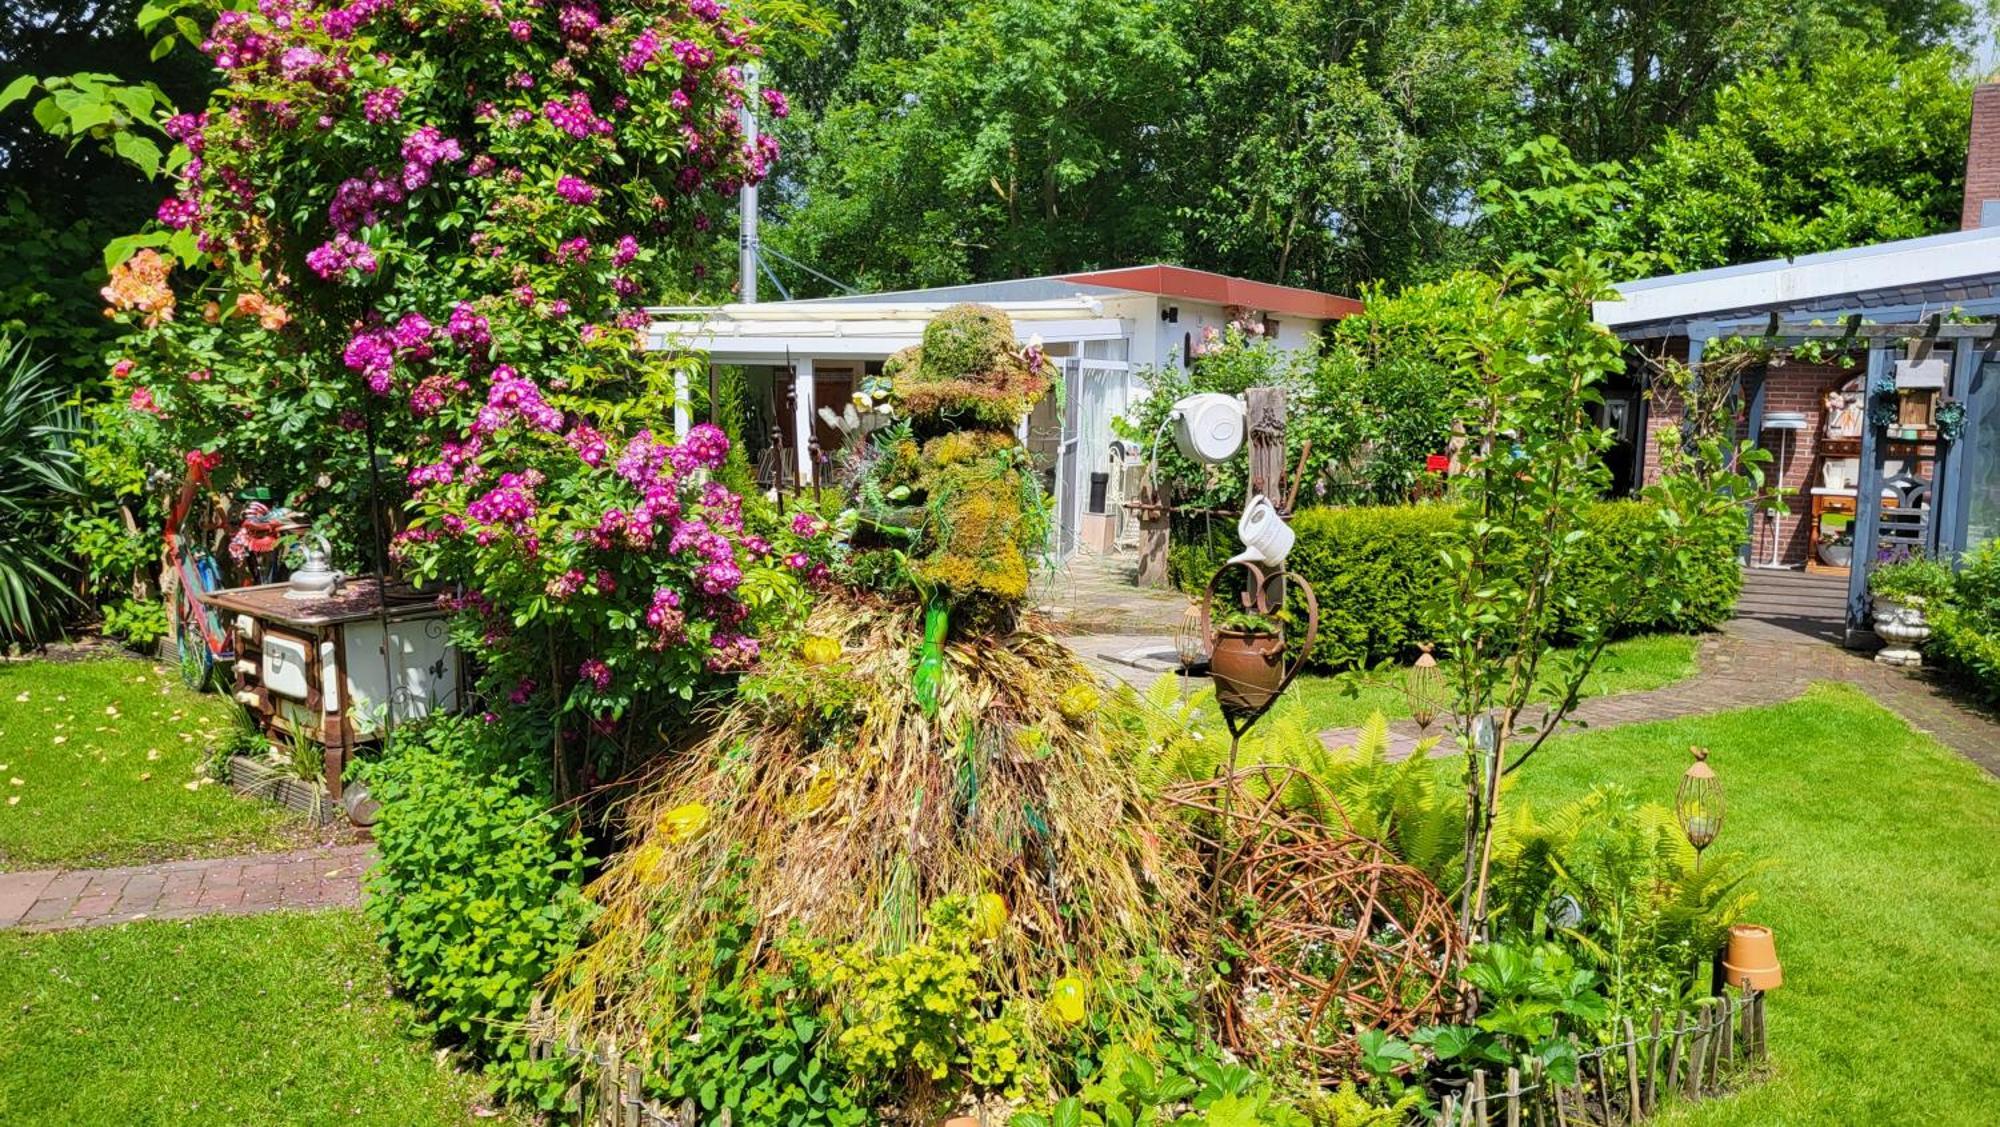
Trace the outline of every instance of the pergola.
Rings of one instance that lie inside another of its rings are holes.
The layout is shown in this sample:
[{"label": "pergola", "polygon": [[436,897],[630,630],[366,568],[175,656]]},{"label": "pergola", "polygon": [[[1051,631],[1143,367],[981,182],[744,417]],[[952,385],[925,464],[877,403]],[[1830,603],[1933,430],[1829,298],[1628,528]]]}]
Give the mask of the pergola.
[{"label": "pergola", "polygon": [[[1812,343],[1825,353],[1866,356],[1859,366],[1866,416],[1860,429],[1852,529],[1854,550],[1847,577],[1846,628],[1851,644],[1869,636],[1868,576],[1885,541],[1946,560],[2000,535],[2000,228],[1985,228],[1639,281],[1618,286],[1620,299],[1598,304],[1597,319],[1630,344],[1685,352],[1697,377],[1723,341],[1778,351]],[[1895,396],[1896,361],[1949,355],[1938,403],[1956,404],[1963,426],[1940,426],[1913,436],[1883,420],[1881,408]],[[1770,387],[1780,369],[1756,364],[1741,372],[1746,438],[1763,439]],[[1929,469],[1927,481],[1910,471],[1919,463]],[[1900,494],[1894,506],[1885,502],[1884,490]],[[1901,461],[1903,473],[1891,474],[1889,463]]]}]

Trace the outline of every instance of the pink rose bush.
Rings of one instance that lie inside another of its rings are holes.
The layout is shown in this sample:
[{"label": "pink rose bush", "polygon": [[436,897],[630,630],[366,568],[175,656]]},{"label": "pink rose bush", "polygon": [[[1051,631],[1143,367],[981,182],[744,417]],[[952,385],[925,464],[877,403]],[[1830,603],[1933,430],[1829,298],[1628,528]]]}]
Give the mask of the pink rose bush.
[{"label": "pink rose bush", "polygon": [[[181,260],[171,284],[225,311],[214,324],[168,316],[174,294],[149,273],[118,312],[131,328],[118,365],[135,389],[122,408],[164,452],[197,451],[219,481],[253,479],[347,523],[350,564],[371,558],[366,486],[371,459],[396,493],[387,555],[405,574],[437,584],[482,672],[484,707],[600,759],[657,727],[651,713],[679,706],[704,679],[757,661],[760,615],[813,578],[745,528],[742,499],[718,482],[731,444],[711,425],[672,442],[670,360],[640,351],[645,302],[683,300],[721,247],[708,231],[740,186],[766,176],[778,152],[768,135],[746,141],[738,117],[763,30],[737,10],[679,0],[619,0],[613,3],[262,0],[251,10],[222,12],[200,46],[219,73],[211,105],[168,123],[182,157],[157,240]],[[787,108],[774,90],[758,104],[768,114]],[[812,539],[786,536],[789,556]]]}]

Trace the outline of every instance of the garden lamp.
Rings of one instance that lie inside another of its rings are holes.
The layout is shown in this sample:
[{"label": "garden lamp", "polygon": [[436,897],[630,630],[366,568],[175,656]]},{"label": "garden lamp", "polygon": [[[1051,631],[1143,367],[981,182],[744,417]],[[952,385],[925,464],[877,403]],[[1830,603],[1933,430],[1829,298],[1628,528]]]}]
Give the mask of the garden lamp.
[{"label": "garden lamp", "polygon": [[1422,733],[1436,720],[1443,707],[1445,686],[1442,674],[1432,653],[1431,643],[1419,643],[1420,655],[1406,673],[1404,689],[1412,718]]},{"label": "garden lamp", "polygon": [[1715,840],[1723,823],[1725,808],[1723,793],[1719,778],[1707,762],[1708,750],[1697,746],[1690,748],[1694,761],[1684,774],[1677,789],[1675,800],[1676,816],[1688,840],[1699,855]]}]

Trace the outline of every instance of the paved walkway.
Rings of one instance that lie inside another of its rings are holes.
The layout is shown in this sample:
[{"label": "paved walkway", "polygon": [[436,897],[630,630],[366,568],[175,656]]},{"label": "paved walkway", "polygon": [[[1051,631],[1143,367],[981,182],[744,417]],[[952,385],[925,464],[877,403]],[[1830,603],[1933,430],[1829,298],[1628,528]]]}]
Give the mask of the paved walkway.
[{"label": "paved walkway", "polygon": [[[1862,655],[1801,637],[1788,641],[1732,622],[1723,633],[1704,637],[1697,653],[1699,672],[1694,677],[1657,690],[1594,697],[1582,701],[1565,722],[1565,729],[1614,727],[1780,703],[1794,699],[1817,681],[1852,683],[1912,724],[1995,775],[2000,775],[2000,718],[1957,699],[1933,678],[1881,665]],[[1389,757],[1400,758],[1411,753],[1421,734],[1409,721],[1391,724]],[[1357,728],[1324,731],[1320,737],[1330,748],[1352,744],[1360,734]],[[1538,709],[1523,717],[1529,724],[1541,721]]]},{"label": "paved walkway", "polygon": [[96,870],[39,870],[0,874],[0,928],[44,931],[145,920],[178,919],[220,914],[251,914],[280,910],[353,906],[360,902],[360,879],[373,858],[370,844],[319,847],[286,853],[260,854]]}]

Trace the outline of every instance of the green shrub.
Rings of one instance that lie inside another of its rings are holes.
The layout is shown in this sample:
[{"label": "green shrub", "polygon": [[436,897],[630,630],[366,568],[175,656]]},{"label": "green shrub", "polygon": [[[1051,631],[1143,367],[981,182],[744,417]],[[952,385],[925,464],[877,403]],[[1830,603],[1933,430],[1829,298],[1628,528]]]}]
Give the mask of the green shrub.
[{"label": "green shrub", "polygon": [[559,955],[574,946],[587,913],[579,888],[585,843],[552,809],[547,793],[503,753],[482,723],[448,716],[399,732],[382,758],[357,765],[356,774],[382,806],[374,830],[379,861],[368,877],[367,914],[378,930],[392,976],[425,1016],[431,1033],[454,1035],[485,1059],[507,1096],[529,1099],[549,1109],[566,1083],[562,1061],[530,1062],[520,1026],[534,992]]},{"label": "green shrub", "polygon": [[[1456,528],[1456,508],[1446,504],[1306,509],[1290,521],[1298,537],[1286,566],[1312,584],[1320,601],[1320,630],[1311,663],[1323,669],[1362,666],[1412,655],[1417,643],[1437,636],[1433,615],[1443,575],[1436,562],[1437,542]],[[1687,573],[1659,606],[1642,608],[1626,632],[1695,632],[1717,626],[1731,615],[1742,582],[1735,553],[1718,544],[1714,553]],[[1626,548],[1640,524],[1653,518],[1646,502],[1621,500],[1597,503],[1588,514],[1598,549],[1561,581],[1568,590],[1588,590],[1629,566]],[[1181,590],[1199,592],[1215,567],[1237,548],[1232,531],[1218,529],[1212,543],[1175,544],[1170,552],[1170,574]]]},{"label": "green shrub", "polygon": [[1877,597],[1902,601],[1915,600],[1920,606],[1950,597],[1955,585],[1954,573],[1947,563],[1919,556],[1912,557],[1877,567],[1870,573],[1868,584],[1870,592]]},{"label": "green shrub", "polygon": [[1967,556],[1948,597],[1926,608],[1926,618],[1934,632],[1927,649],[1949,673],[1953,673],[1990,701],[2000,703],[2000,541],[1992,541]]}]

